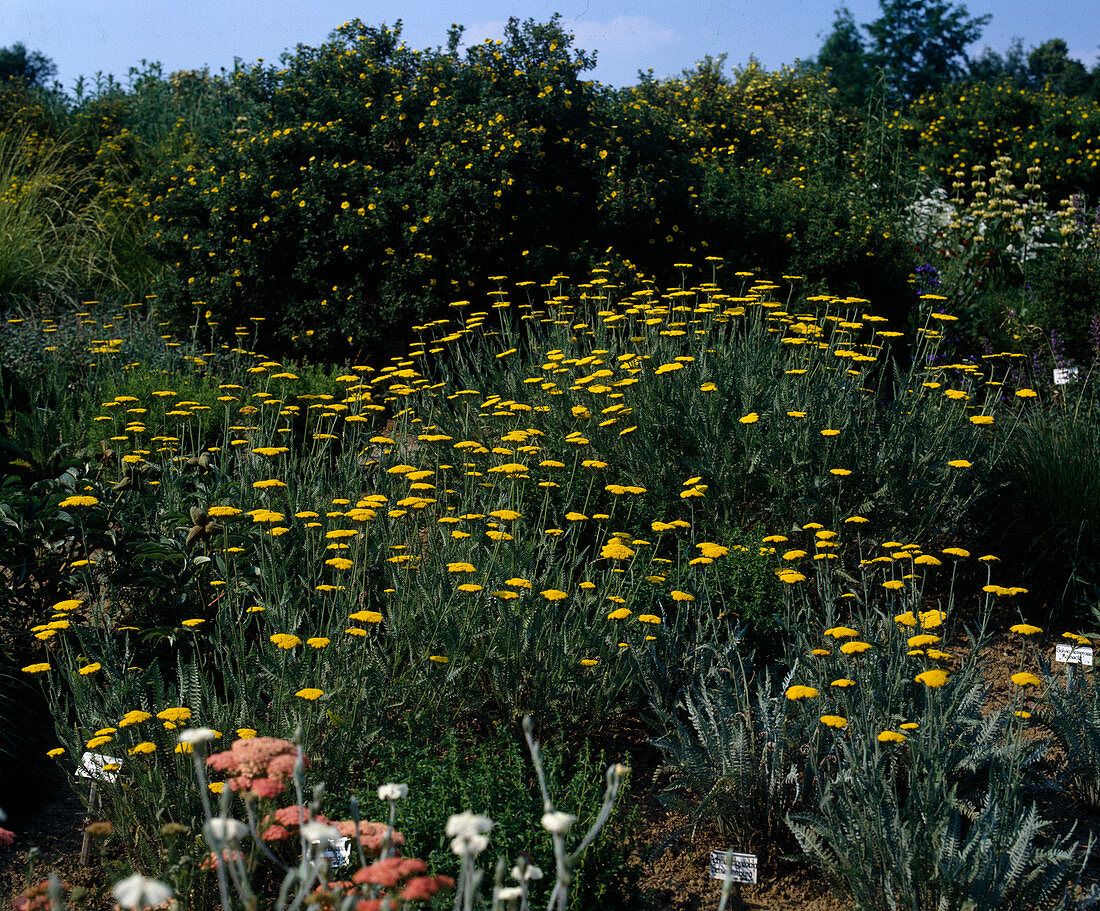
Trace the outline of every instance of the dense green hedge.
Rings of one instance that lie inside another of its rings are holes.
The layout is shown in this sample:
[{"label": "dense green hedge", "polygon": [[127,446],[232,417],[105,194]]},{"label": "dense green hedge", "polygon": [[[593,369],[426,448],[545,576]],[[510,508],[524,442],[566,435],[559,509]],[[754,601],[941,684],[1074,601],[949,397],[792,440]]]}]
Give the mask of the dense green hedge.
[{"label": "dense green hedge", "polygon": [[460,30],[453,30],[447,49],[412,51],[400,42],[400,30],[348,23],[320,48],[301,47],[278,67],[258,67],[234,75],[233,88],[251,114],[200,163],[186,158],[169,163],[152,198],[150,249],[170,266],[159,289],[161,306],[180,327],[206,317],[230,330],[256,316],[268,317],[272,342],[304,352],[357,351],[456,300],[484,293],[477,276],[525,277],[584,269],[613,250],[624,262],[673,276],[673,263],[722,256],[737,268],[766,268],[776,273],[803,267],[854,290],[903,288],[909,264],[887,221],[856,190],[849,169],[816,167],[815,148],[800,131],[818,113],[814,136],[834,128],[822,84],[806,74],[748,69],[733,82],[705,66],[681,80],[617,91],[580,78],[594,58],[575,49],[555,19],[546,24],[510,22],[503,42],[486,42],[459,53]]}]

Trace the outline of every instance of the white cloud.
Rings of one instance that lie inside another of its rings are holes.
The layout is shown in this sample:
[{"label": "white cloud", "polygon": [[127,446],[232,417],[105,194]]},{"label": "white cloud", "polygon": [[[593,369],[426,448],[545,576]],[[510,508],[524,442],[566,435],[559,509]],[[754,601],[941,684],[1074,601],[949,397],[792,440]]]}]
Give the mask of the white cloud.
[{"label": "white cloud", "polygon": [[648,17],[628,16],[618,16],[607,22],[576,20],[563,20],[563,25],[575,35],[575,45],[585,49],[597,49],[604,54],[617,56],[644,53],[677,43],[681,36],[674,30]]}]

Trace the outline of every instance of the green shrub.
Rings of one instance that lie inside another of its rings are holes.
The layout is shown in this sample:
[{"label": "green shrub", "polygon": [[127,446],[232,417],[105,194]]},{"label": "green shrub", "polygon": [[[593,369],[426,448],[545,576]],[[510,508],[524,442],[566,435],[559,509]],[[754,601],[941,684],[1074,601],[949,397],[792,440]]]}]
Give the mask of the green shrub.
[{"label": "green shrub", "polygon": [[[377,806],[374,789],[389,780],[409,784],[409,796],[401,805],[397,827],[407,839],[402,852],[425,860],[433,872],[457,875],[459,864],[444,834],[448,815],[468,810],[486,815],[494,821],[488,855],[503,858],[510,866],[523,853],[549,877],[555,865],[550,837],[538,824],[543,803],[526,748],[513,725],[496,725],[490,728],[448,729],[441,734],[418,727],[400,728],[375,742],[369,751],[368,788],[359,797],[362,807]],[[590,849],[576,872],[570,908],[633,908],[638,872],[629,859],[639,815],[634,795],[624,792],[605,830]],[[557,808],[578,816],[575,832],[585,831],[595,818],[604,795],[605,756],[586,743],[576,751],[549,744],[543,747],[547,786]],[[532,884],[532,897],[545,892],[545,882]]]},{"label": "green shrub", "polygon": [[1027,272],[1028,290],[1018,316],[1025,324],[1039,326],[1049,338],[1053,334],[1061,348],[1057,353],[1055,366],[1062,366],[1064,362],[1075,362],[1085,369],[1095,364],[1100,356],[1096,346],[1100,341],[1100,252],[1096,246],[1090,245],[1083,248],[1065,247],[1042,258]]}]

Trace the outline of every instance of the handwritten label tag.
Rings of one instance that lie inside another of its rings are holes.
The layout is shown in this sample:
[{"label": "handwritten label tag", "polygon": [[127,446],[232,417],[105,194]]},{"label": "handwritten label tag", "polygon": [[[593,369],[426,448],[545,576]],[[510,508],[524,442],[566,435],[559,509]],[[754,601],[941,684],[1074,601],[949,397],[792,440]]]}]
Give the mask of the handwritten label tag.
[{"label": "handwritten label tag", "polygon": [[1064,385],[1076,379],[1078,375],[1078,367],[1053,368],[1053,381],[1055,385]]},{"label": "handwritten label tag", "polygon": [[710,855],[710,877],[723,880],[729,878],[732,882],[753,884],[757,883],[758,860],[756,856],[751,854],[730,853],[722,850],[713,850]]},{"label": "handwritten label tag", "polygon": [[1056,645],[1055,658],[1056,663],[1079,664],[1086,666],[1093,666],[1093,648],[1086,646],[1074,645],[1067,643],[1060,643]]},{"label": "handwritten label tag", "polygon": [[116,780],[118,771],[123,763],[123,759],[100,754],[85,752],[82,757],[82,764],[76,770],[76,776],[112,783]]}]

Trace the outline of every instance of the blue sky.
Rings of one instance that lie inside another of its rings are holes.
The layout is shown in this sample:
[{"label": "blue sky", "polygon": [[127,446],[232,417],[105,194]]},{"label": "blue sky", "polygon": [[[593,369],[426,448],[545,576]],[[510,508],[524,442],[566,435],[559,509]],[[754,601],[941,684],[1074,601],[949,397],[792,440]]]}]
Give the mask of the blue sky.
[{"label": "blue sky", "polygon": [[[416,48],[443,44],[451,22],[467,25],[467,43],[500,35],[508,16],[545,20],[558,11],[580,47],[599,51],[599,66],[592,76],[611,85],[632,85],[639,69],[652,69],[657,77],[677,74],[706,55],[726,53],[731,64],[745,63],[753,54],[769,69],[814,55],[831,25],[836,4],[833,0],[585,0],[453,0],[447,3],[425,0],[380,2],[373,0],[41,0],[0,0],[0,47],[21,41],[55,60],[63,86],[70,90],[79,74],[91,78],[98,70],[121,77],[143,60],[162,62],[166,70],[232,67],[233,59],[276,61],[281,52],[299,43],[318,44],[340,23],[357,16],[373,26],[403,19],[406,42]],[[975,51],[987,45],[1003,52],[1015,36],[1030,46],[1052,37],[1065,38],[1072,54],[1091,66],[1097,59],[1100,31],[1095,0],[1061,0],[1055,4],[1033,0],[976,0],[967,4],[971,15],[993,14]],[[869,22],[879,15],[878,0],[849,0],[857,22]]]}]

